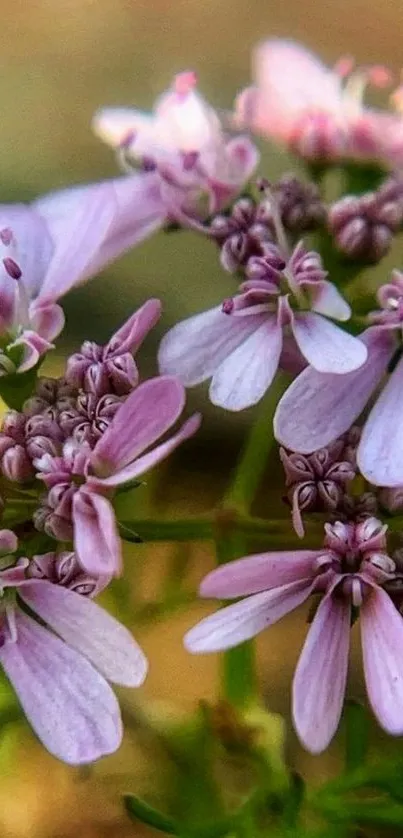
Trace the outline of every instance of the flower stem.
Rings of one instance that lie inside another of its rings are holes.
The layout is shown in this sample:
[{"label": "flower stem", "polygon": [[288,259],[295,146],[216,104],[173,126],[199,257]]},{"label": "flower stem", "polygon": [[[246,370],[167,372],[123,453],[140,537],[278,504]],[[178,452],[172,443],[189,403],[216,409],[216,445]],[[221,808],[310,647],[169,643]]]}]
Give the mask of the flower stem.
[{"label": "flower stem", "polygon": [[231,484],[224,498],[224,507],[236,509],[244,514],[248,513],[252,504],[266,467],[268,457],[274,443],[273,426],[273,418],[276,406],[285,388],[285,379],[279,376],[267,395],[260,404],[257,418],[251,429],[242,452]]},{"label": "flower stem", "polygon": [[[224,653],[223,658],[221,680],[221,689],[223,697],[237,707],[245,708],[252,701],[256,691],[255,660],[253,644],[250,640]],[[217,564],[227,563],[233,559],[241,557],[246,552],[246,539],[242,534],[233,533],[221,538],[216,539],[216,552]]]},{"label": "flower stem", "polygon": [[[258,416],[250,431],[231,484],[224,498],[223,505],[224,510],[234,509],[244,516],[248,515],[267,464],[267,459],[274,442],[273,427],[273,417],[275,408],[284,385],[281,380],[275,383],[260,405]],[[255,656],[253,642],[248,641],[224,653],[222,673],[222,695],[235,706],[244,708],[252,701],[256,693]],[[226,530],[216,538],[216,556],[218,565],[243,556],[247,551],[247,541],[245,533]]]}]

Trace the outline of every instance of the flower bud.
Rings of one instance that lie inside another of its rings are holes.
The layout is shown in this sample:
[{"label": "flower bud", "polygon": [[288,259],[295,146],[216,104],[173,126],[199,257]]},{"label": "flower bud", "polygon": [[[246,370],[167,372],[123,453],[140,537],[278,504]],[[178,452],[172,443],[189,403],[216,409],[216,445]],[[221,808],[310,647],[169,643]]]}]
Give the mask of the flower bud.
[{"label": "flower bud", "polygon": [[12,482],[23,483],[33,479],[35,473],[30,460],[24,447],[20,445],[15,445],[14,447],[10,447],[3,455],[1,462],[1,468],[5,477]]}]

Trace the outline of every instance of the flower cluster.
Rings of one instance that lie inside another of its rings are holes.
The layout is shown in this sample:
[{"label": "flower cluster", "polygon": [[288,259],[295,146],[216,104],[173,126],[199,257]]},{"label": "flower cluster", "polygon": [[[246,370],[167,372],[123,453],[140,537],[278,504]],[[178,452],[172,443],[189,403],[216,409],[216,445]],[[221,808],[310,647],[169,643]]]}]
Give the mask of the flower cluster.
[{"label": "flower cluster", "polygon": [[[259,45],[254,55],[254,85],[238,95],[233,112],[222,119],[198,92],[194,72],[179,73],[149,115],[133,109],[102,109],[94,116],[94,131],[113,148],[124,174],[116,179],[45,195],[31,204],[0,207],[0,394],[7,406],[0,430],[0,508],[9,527],[0,531],[0,661],[33,728],[51,753],[72,764],[87,763],[118,748],[122,734],[120,710],[109,683],[138,687],[146,677],[147,660],[129,632],[93,601],[123,569],[121,532],[113,504],[121,487],[138,488],[138,479],[196,432],[201,418],[195,413],[171,434],[185,407],[185,389],[209,380],[212,404],[236,412],[257,404],[270,389],[279,369],[294,378],[276,405],[270,392],[273,427],[267,426],[268,449],[276,439],[285,477],[281,490],[292,512],[283,519],[284,535],[305,536],[305,517],[324,526],[325,536],[317,549],[271,551],[231,561],[208,574],[201,584],[200,596],[222,599],[246,597],[201,621],[186,634],[185,645],[193,653],[226,650],[251,638],[314,595],[316,609],[293,680],[293,719],[300,741],[314,754],[326,748],[338,726],[346,688],[350,625],[360,617],[365,677],[370,703],[379,722],[389,733],[403,735],[403,577],[401,556],[388,545],[381,513],[392,515],[403,510],[403,274],[397,270],[362,289],[355,283],[361,264],[378,265],[403,226],[401,89],[393,93],[393,111],[372,110],[361,103],[366,85],[383,88],[392,82],[388,69],[378,66],[355,70],[352,61],[344,58],[330,71],[303,47],[276,39]],[[218,294],[218,305],[174,325],[163,337],[158,353],[159,375],[142,381],[135,355],[162,312],[159,300],[149,299],[102,346],[88,338],[67,360],[60,378],[37,377],[42,363],[65,325],[60,298],[130,248],[165,227],[188,229],[219,250],[219,262],[234,291]],[[244,129],[280,141],[310,165],[311,181],[288,173],[272,184],[258,175],[259,153]],[[371,165],[378,182],[365,182],[360,194],[341,194],[329,204],[323,173],[337,163],[347,180],[363,162]],[[265,464],[254,450],[253,465],[260,475]]]}]

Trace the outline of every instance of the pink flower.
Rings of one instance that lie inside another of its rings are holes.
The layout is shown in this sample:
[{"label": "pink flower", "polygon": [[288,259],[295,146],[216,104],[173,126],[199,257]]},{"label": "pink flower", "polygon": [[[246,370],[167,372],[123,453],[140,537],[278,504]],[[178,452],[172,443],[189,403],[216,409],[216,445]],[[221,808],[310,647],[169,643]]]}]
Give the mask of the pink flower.
[{"label": "pink flower", "polygon": [[185,394],[182,385],[175,378],[159,377],[144,382],[135,389],[117,411],[109,426],[91,451],[88,445],[80,445],[72,440],[66,442],[62,457],[53,457],[47,454],[33,462],[37,469],[37,477],[44,482],[48,490],[45,510],[42,510],[42,520],[36,519],[36,525],[62,541],[74,538],[75,552],[84,572],[94,576],[120,573],[121,549],[113,508],[109,498],[119,486],[137,478],[170,454],[181,443],[195,433],[200,423],[199,415],[194,415],[170,438],[153,449],[148,450],[178,419],[184,408]]},{"label": "pink flower", "polygon": [[[372,395],[377,389],[397,348],[395,333],[401,333],[403,321],[403,278],[396,270],[392,275],[392,281],[379,289],[378,294],[381,310],[372,314],[372,319],[377,325],[371,327],[361,336],[368,348],[368,359],[361,369],[341,377],[320,374],[311,367],[304,370],[292,384],[279,403],[274,419],[274,427],[277,440],[292,450],[308,454],[320,447],[325,446],[346,431],[361,413]],[[372,484],[389,487],[403,486],[403,404],[401,395],[403,383],[403,359],[400,358],[365,422],[357,453],[358,468]]]},{"label": "pink flower", "polygon": [[[240,293],[220,306],[190,318],[174,326],[163,339],[159,351],[159,362],[161,373],[177,375],[186,386],[193,386],[211,377],[210,396],[212,403],[230,410],[241,410],[259,401],[274,379],[283,349],[287,349],[291,338],[304,358],[318,370],[340,374],[356,369],[364,363],[368,352],[362,342],[343,331],[326,318],[330,317],[343,321],[348,319],[351,313],[350,308],[333,284],[327,280],[318,254],[306,251],[300,242],[290,257],[272,243],[265,245],[265,257],[250,257],[246,270],[247,280],[240,285]],[[283,340],[284,331],[292,333]]]},{"label": "pink flower", "polygon": [[258,151],[246,137],[240,137],[228,139],[225,135],[218,115],[196,91],[197,78],[193,72],[184,72],[175,77],[172,87],[157,100],[152,115],[128,108],[105,108],[94,115],[93,126],[96,134],[120,153],[126,161],[138,161],[147,169],[155,168],[168,215],[175,217],[178,211],[197,212],[200,197],[204,192],[210,199],[210,213],[222,207],[238,194],[255,169],[258,161]]},{"label": "pink flower", "polygon": [[81,351],[68,358],[66,373],[66,381],[71,385],[100,397],[111,392],[118,395],[126,395],[138,384],[138,371],[132,353],[137,351],[145,337],[160,317],[161,307],[160,300],[150,299],[121,326],[104,347],[87,340],[81,347]]},{"label": "pink flower", "polygon": [[15,372],[24,372],[34,366],[42,355],[50,349],[64,325],[64,314],[57,301],[72,288],[93,276],[114,259],[158,228],[164,220],[159,194],[152,179],[133,176],[64,190],[46,195],[29,205],[0,205],[0,333],[5,344],[0,353],[0,375]]},{"label": "pink flower", "polygon": [[[390,134],[396,135],[400,130],[400,144],[403,151],[401,120],[398,116],[364,107],[362,101],[365,88],[369,85],[380,88],[391,83],[391,75],[387,69],[379,66],[359,68],[353,72],[354,62],[350,59],[341,59],[333,70],[328,68],[313,54],[301,45],[288,40],[272,39],[258,45],[253,54],[253,71],[255,86],[246,89],[240,94],[236,103],[235,121],[238,126],[250,128],[263,135],[284,143],[306,159],[334,160],[339,158],[374,159],[381,160],[388,165],[393,165],[391,144]],[[394,147],[399,143],[396,136]]]},{"label": "pink flower", "polygon": [[[129,632],[105,611],[85,596],[46,580],[27,578],[29,559],[19,559],[18,564],[0,571],[1,618],[0,625],[0,662],[17,694],[26,716],[40,740],[53,755],[68,763],[79,764],[91,762],[118,749],[122,736],[122,725],[118,702],[107,681],[124,686],[137,687],[143,682],[147,671],[147,660]],[[17,550],[17,540],[12,532],[4,530],[0,532],[0,549],[3,556]],[[18,603],[30,608],[30,616]]]},{"label": "pink flower", "polygon": [[218,651],[230,648],[256,635],[307,600],[312,593],[319,593],[323,596],[307,636],[295,673],[293,687],[293,716],[295,728],[302,743],[311,753],[319,753],[327,747],[336,731],[341,714],[346,685],[350,629],[353,606],[360,611],[361,636],[366,684],[371,706],[381,726],[392,735],[403,734],[403,621],[384,587],[396,578],[394,561],[386,554],[385,527],[373,517],[359,524],[327,524],[323,549],[314,551],[307,550],[259,554],[235,561],[220,567],[207,575],[200,586],[200,596],[224,599],[246,596],[243,600],[231,605],[204,619],[185,635],[185,646],[190,652],[198,653]]}]

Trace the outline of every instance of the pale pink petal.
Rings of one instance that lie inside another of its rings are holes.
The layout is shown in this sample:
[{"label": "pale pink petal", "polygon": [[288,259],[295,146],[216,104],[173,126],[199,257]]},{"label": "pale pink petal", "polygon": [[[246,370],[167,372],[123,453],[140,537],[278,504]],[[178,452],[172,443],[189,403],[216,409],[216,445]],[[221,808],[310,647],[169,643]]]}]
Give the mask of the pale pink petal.
[{"label": "pale pink petal", "polygon": [[311,368],[304,370],[290,386],[280,401],[274,417],[274,427],[276,439],[287,448],[305,453],[310,453],[329,444],[347,430],[361,413],[370,397],[378,385],[394,352],[395,342],[390,331],[370,328],[360,336],[368,349],[368,360],[359,370],[345,375],[323,374]]},{"label": "pale pink petal", "polygon": [[225,150],[229,165],[232,179],[239,188],[242,186],[251,178],[259,163],[260,155],[255,145],[248,137],[240,136],[232,138],[226,143]]},{"label": "pale pink petal", "polygon": [[309,597],[312,587],[311,579],[294,582],[269,591],[264,591],[224,608],[202,620],[184,636],[185,647],[193,653],[215,652],[233,647],[253,637],[277,621],[286,614],[293,610]]},{"label": "pale pink petal", "polygon": [[160,373],[177,375],[186,387],[196,385],[211,377],[225,359],[253,333],[265,320],[265,316],[233,317],[222,312],[222,307],[218,306],[179,323],[166,334],[161,342],[158,354]]},{"label": "pale pink petal", "polygon": [[108,264],[159,230],[167,220],[167,209],[162,199],[159,174],[154,172],[148,173],[140,173],[118,178],[107,182],[113,189],[116,206],[116,214],[112,225],[87,269],[86,277],[92,276],[102,270]]},{"label": "pale pink petal", "polygon": [[38,296],[41,301],[54,302],[77,284],[85,280],[91,272],[92,263],[116,216],[117,205],[113,187],[106,182],[87,187],[71,188],[45,196],[35,202],[34,207],[46,222],[54,245],[52,258]]},{"label": "pale pink petal", "polygon": [[365,677],[368,695],[372,708],[382,727],[391,735],[401,735],[403,731],[403,619],[384,590],[374,586],[369,596],[363,603],[360,614],[360,622]]},{"label": "pale pink petal", "polygon": [[98,110],[95,114],[92,121],[92,128],[95,134],[102,140],[113,148],[118,148],[125,145],[130,145],[130,143],[135,137],[137,131],[143,127],[144,123],[152,124],[153,118],[140,112],[133,108],[128,108],[121,107],[117,108],[103,108]]},{"label": "pale pink petal", "polygon": [[128,687],[136,687],[143,683],[147,672],[147,661],[144,654],[127,629],[93,601],[71,590],[44,580],[32,580],[19,587],[19,594],[35,613],[39,615],[61,638],[87,658],[107,680]]},{"label": "pale pink petal", "polygon": [[200,426],[201,420],[200,414],[194,414],[182,426],[179,431],[165,442],[161,444],[149,452],[137,458],[130,464],[108,477],[104,478],[98,478],[94,476],[89,476],[87,480],[87,485],[96,489],[109,488],[113,488],[130,481],[143,474],[156,465],[168,456],[181,444],[195,433]]},{"label": "pale pink petal", "polygon": [[336,597],[330,592],[322,600],[308,633],[295,673],[293,684],[293,716],[295,728],[304,747],[312,753],[320,753],[328,746],[336,731],[341,716],[347,676],[350,626],[350,603],[346,600]]},{"label": "pale pink petal", "polygon": [[133,391],[119,409],[109,427],[95,446],[91,459],[93,469],[99,477],[106,476],[124,468],[158,440],[175,422],[183,410],[185,403],[185,392],[182,384],[175,378],[167,376],[159,376],[144,382]]},{"label": "pale pink petal", "polygon": [[403,359],[401,359],[376,402],[365,424],[357,453],[359,468],[367,479],[373,484],[382,486],[391,487],[403,485]]},{"label": "pale pink petal", "polygon": [[239,346],[220,365],[213,376],[209,392],[212,403],[229,410],[238,411],[257,403],[262,397],[272,382],[278,368],[282,347],[282,330],[274,318],[265,316],[265,322],[261,325]]},{"label": "pale pink petal", "polygon": [[37,296],[40,290],[53,254],[54,245],[45,221],[40,216],[32,207],[21,204],[0,204],[0,230],[6,228],[12,231],[15,244],[18,264],[22,272],[22,279],[24,286],[27,290],[30,298]]},{"label": "pale pink petal", "polygon": [[203,579],[199,589],[199,596],[223,599],[228,598],[234,598],[272,589],[300,580],[306,579],[314,575],[313,567],[316,558],[323,554],[323,551],[296,550],[288,552],[284,551],[274,552],[252,555],[221,566],[212,571]]},{"label": "pale pink petal", "polygon": [[143,306],[132,315],[112,337],[108,343],[107,350],[105,354],[106,358],[117,350],[122,354],[125,352],[135,353],[152,327],[157,323],[161,313],[161,302],[157,299],[148,299]]},{"label": "pale pink petal", "polygon": [[0,529],[0,556],[16,552],[18,545],[18,540],[16,535],[12,530],[4,529]]},{"label": "pale pink petal", "polygon": [[25,714],[42,743],[57,758],[73,765],[92,762],[104,755],[114,752],[119,747],[122,736],[122,727],[118,703],[114,694],[105,680],[84,657],[22,612],[16,611],[17,642],[6,642],[0,649],[0,661],[18,696]]},{"label": "pale pink petal", "polygon": [[351,308],[344,298],[333,283],[326,280],[322,280],[317,287],[313,286],[309,287],[309,293],[312,300],[312,309],[318,313],[335,319],[341,321],[347,321],[351,316]]},{"label": "pale pink petal", "polygon": [[53,341],[60,334],[64,327],[65,321],[63,310],[59,305],[52,303],[45,303],[41,304],[38,300],[30,304],[29,310],[30,322],[32,329],[42,337],[49,341]]},{"label": "pale pink petal", "polygon": [[362,367],[367,358],[367,348],[361,340],[347,333],[330,321],[320,315],[313,312],[295,313],[291,326],[296,341],[303,355],[315,370],[322,373],[346,374]]},{"label": "pale pink petal", "polygon": [[250,96],[246,112],[249,116],[248,126],[262,133],[271,135],[287,141],[299,116],[310,111],[322,110],[326,113],[339,114],[341,107],[341,86],[338,76],[330,71],[310,52],[301,45],[287,40],[273,39],[261,43],[255,50],[253,56],[253,75],[257,86],[258,94],[252,101]]},{"label": "pale pink petal", "polygon": [[26,372],[34,367],[38,362],[41,357],[55,347],[50,342],[35,332],[27,329],[22,332],[21,336],[16,339],[13,343],[9,345],[9,348],[21,346],[24,351],[23,357],[18,368],[19,373]]},{"label": "pale pink petal", "polygon": [[107,574],[119,575],[121,569],[122,562],[121,553],[121,546],[116,524],[113,508],[107,499],[95,493],[91,493],[84,488],[76,492],[73,498],[74,545],[79,563],[88,574],[95,576]]}]

